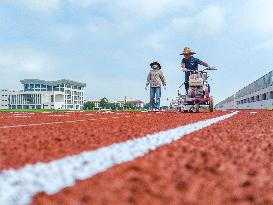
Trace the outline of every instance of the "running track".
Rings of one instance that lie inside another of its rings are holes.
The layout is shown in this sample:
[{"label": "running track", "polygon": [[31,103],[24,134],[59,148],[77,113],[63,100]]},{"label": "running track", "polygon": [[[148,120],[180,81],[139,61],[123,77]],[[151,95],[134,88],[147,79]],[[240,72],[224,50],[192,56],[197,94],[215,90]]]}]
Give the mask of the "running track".
[{"label": "running track", "polygon": [[[218,111],[213,113],[181,114],[172,112],[104,113],[83,112],[49,113],[0,113],[0,202],[11,204],[120,204],[213,204],[273,204],[273,113],[269,111],[242,111],[235,113]],[[88,166],[83,163],[86,167],[75,167],[79,170],[70,170],[73,163],[82,159],[82,152],[89,161]],[[125,151],[115,151],[116,155],[112,156],[113,149],[125,143]],[[204,126],[205,120],[218,118],[219,122]],[[55,170],[54,166],[60,162],[64,168]],[[91,175],[89,169],[99,169]],[[129,140],[131,144],[126,155],[126,151]],[[186,131],[193,128],[197,130],[191,133]],[[145,150],[148,145],[154,146],[155,142],[159,147],[149,147]],[[69,174],[73,175],[74,181],[69,180]],[[195,123],[202,121],[200,129]],[[106,157],[104,161],[99,161],[102,157]],[[31,191],[36,194],[26,194]],[[221,116],[228,116],[222,120]],[[157,137],[154,141],[150,137]],[[103,154],[98,156],[98,151]],[[17,198],[11,195],[16,194]]]}]

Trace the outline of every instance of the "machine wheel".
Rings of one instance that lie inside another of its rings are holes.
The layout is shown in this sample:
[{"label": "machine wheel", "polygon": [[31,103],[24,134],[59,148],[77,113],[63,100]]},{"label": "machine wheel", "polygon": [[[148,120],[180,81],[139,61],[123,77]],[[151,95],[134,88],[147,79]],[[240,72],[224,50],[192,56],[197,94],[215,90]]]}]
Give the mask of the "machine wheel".
[{"label": "machine wheel", "polygon": [[199,109],[200,107],[199,103],[196,103],[194,106],[194,112],[199,113]]},{"label": "machine wheel", "polygon": [[183,110],[181,107],[179,107],[175,110],[180,113],[184,111]]},{"label": "machine wheel", "polygon": [[213,112],[214,108],[213,102],[213,98],[214,97],[210,96],[209,103],[209,111],[212,112]]},{"label": "machine wheel", "polygon": [[183,112],[182,108],[180,106],[178,109],[178,112],[181,112],[179,113]]}]

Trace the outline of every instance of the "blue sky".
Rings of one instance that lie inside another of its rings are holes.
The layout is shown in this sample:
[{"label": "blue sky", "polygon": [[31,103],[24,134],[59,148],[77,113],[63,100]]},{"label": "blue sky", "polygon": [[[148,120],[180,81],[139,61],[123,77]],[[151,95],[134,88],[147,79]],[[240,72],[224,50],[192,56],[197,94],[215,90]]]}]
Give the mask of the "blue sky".
[{"label": "blue sky", "polygon": [[87,83],[86,99],[99,99],[105,96],[112,100],[123,99],[125,95],[130,99],[140,99],[148,101],[149,93],[144,90],[147,75],[149,71],[149,63],[154,60],[159,60],[167,80],[167,90],[163,92],[163,102],[167,104],[166,99],[176,97],[178,87],[183,81],[184,75],[180,68],[181,57],[179,54],[185,46],[189,46],[198,54],[194,55],[220,70],[211,73],[212,83],[212,91],[216,101],[222,100],[273,69],[273,0],[232,0],[228,1],[180,0],[121,0],[117,1],[99,0],[2,0],[0,6],[0,88],[21,88],[19,80],[26,78],[37,78],[47,80],[55,80],[64,78],[80,81]]}]

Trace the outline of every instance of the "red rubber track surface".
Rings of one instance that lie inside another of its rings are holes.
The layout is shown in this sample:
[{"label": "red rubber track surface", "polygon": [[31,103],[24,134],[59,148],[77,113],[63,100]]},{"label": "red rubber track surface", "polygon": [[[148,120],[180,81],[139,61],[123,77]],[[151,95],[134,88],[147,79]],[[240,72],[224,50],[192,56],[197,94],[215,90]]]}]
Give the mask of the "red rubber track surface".
[{"label": "red rubber track surface", "polygon": [[[144,156],[133,161],[116,166],[103,173],[97,175],[87,180],[80,181],[73,187],[64,189],[57,194],[50,196],[43,194],[36,195],[32,204],[68,204],[72,205],[77,204],[157,204],[224,205],[228,204],[233,205],[258,205],[273,205],[273,113],[268,111],[259,111],[255,114],[251,114],[250,111],[241,111],[240,113],[231,118],[189,135],[182,139],[168,145],[163,146],[156,150]],[[191,115],[193,118],[198,115]]]},{"label": "red rubber track surface", "polygon": [[[273,205],[273,112],[267,111],[241,111],[237,115],[184,137],[180,140],[161,147],[138,159],[114,167],[87,180],[79,181],[75,186],[64,189],[55,195],[49,196],[43,193],[36,195],[33,200],[32,204],[54,205],[61,204],[171,204],[204,205],[253,205]],[[72,113],[68,116],[47,116],[50,114],[34,114],[28,118],[19,118],[7,120],[11,113],[0,113],[1,126],[43,123],[44,122],[69,121],[86,119],[88,121],[70,123],[0,129],[0,170],[11,168],[18,168],[28,163],[34,163],[38,161],[50,161],[55,159],[108,145],[163,130],[226,114],[226,112],[222,112],[191,114],[181,114],[169,112],[163,114],[153,113],[123,113],[118,115],[111,113],[87,113],[94,115],[85,115],[86,113]],[[63,115],[59,113],[55,115]]]},{"label": "red rubber track surface", "polygon": [[[181,114],[173,112],[149,113],[142,113],[138,112],[128,113],[87,113],[36,113],[32,114],[26,113],[21,114],[13,113],[1,113],[0,120],[1,123],[0,130],[0,170],[11,168],[18,168],[28,163],[34,163],[40,161],[47,162],[59,158],[79,153],[83,151],[90,150],[120,142],[137,137],[141,137],[147,134],[153,133],[202,120],[219,116],[224,114],[224,112],[217,112],[211,113],[207,112],[190,114]],[[74,121],[77,120],[87,120],[85,121],[64,123],[60,124],[44,124],[40,126],[31,126],[33,124],[56,122]],[[4,126],[14,126],[26,125],[30,126],[6,128],[1,128]],[[26,118],[13,116],[21,116],[32,116]]]}]

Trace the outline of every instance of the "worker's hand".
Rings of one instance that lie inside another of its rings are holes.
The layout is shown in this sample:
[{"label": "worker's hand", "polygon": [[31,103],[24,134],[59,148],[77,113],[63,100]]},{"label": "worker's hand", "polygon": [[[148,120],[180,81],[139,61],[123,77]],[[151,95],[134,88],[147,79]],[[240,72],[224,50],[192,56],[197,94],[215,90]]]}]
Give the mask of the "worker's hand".
[{"label": "worker's hand", "polygon": [[213,66],[208,66],[208,68],[207,66],[208,70],[216,70],[218,69]]}]

